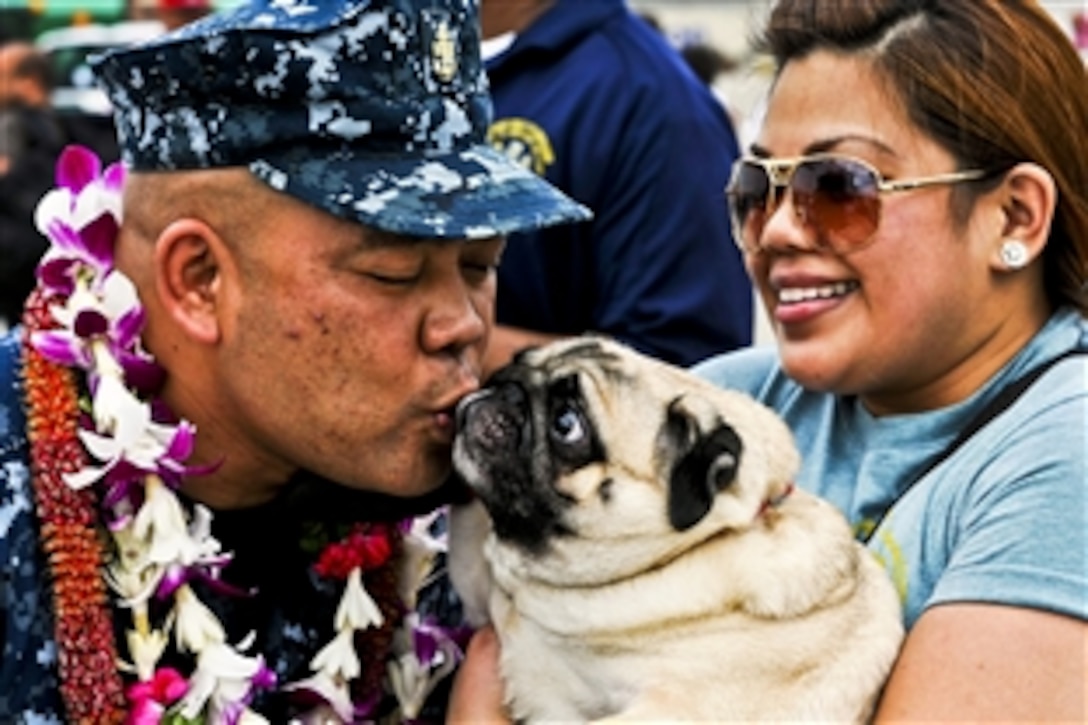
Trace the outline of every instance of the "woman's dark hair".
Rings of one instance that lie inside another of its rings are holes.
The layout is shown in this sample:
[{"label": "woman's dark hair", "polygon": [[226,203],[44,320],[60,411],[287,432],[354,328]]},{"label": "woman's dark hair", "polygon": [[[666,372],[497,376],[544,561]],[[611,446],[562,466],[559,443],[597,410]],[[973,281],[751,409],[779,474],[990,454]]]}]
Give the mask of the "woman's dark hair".
[{"label": "woman's dark hair", "polygon": [[777,69],[818,49],[866,56],[904,104],[912,121],[951,153],[962,167],[1004,170],[1028,160],[1045,168],[1054,178],[1059,194],[1054,223],[1043,258],[1046,288],[1052,304],[1070,304],[1088,314],[1088,69],[1065,33],[1035,0],[778,0],[757,45],[774,57]]}]

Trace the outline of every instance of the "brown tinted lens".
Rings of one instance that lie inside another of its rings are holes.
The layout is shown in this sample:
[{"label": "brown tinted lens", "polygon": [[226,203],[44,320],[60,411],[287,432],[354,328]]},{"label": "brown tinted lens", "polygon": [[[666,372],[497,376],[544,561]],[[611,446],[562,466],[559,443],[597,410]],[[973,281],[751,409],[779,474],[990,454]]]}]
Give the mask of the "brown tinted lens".
[{"label": "brown tinted lens", "polygon": [[869,240],[879,224],[880,208],[880,195],[877,178],[872,170],[848,159],[825,158],[803,161],[795,170],[790,183],[793,203],[808,223],[814,225],[821,234],[820,240],[837,250],[846,251]]},{"label": "brown tinted lens", "polygon": [[766,170],[758,164],[742,160],[736,165],[732,181],[728,190],[729,205],[734,227],[733,233],[744,248],[753,249],[758,247],[758,242],[765,221],[770,183]]}]

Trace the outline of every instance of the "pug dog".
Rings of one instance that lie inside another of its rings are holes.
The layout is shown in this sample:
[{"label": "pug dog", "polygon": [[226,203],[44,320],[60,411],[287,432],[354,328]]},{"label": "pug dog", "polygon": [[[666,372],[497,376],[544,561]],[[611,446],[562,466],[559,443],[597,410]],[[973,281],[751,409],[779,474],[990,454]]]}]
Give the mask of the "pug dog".
[{"label": "pug dog", "polygon": [[899,599],[889,577],[852,533],[847,521],[831,504],[792,486],[801,461],[790,431],[777,415],[748,396],[722,388],[608,339],[584,336],[525,351],[458,407],[453,457],[455,471],[475,494],[475,501],[450,511],[449,575],[472,623],[493,622],[501,643],[500,667],[510,716],[519,721],[867,721],[904,637]]}]

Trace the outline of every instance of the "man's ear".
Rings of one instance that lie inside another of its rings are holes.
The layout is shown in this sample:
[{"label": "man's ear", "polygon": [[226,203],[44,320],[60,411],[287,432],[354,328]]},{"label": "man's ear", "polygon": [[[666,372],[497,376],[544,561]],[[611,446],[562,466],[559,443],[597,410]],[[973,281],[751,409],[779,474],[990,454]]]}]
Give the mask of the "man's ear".
[{"label": "man's ear", "polygon": [[[1001,189],[1002,199],[1003,226],[1002,235],[996,242],[991,258],[991,264],[995,270],[1005,272],[1020,268],[1039,258],[1048,241],[1057,201],[1056,183],[1050,173],[1037,164],[1026,162],[1018,164],[1006,173]],[[1004,247],[1006,251],[1010,241],[1023,246],[1024,257],[1010,264],[1010,258],[1002,253]]]},{"label": "man's ear", "polygon": [[207,224],[197,219],[185,218],[173,222],[162,231],[156,241],[154,255],[156,291],[163,307],[181,330],[194,341],[212,344],[218,342],[221,332],[219,316],[222,308],[223,278],[225,269],[231,264],[230,252],[223,239]]}]

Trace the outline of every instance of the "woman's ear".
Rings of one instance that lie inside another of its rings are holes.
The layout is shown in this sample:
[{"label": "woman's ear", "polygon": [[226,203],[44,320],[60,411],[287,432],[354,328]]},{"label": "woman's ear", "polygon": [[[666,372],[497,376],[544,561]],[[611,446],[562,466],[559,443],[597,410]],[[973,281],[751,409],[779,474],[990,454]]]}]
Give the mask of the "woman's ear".
[{"label": "woman's ear", "polygon": [[174,322],[187,336],[198,342],[213,344],[219,340],[221,329],[219,316],[222,310],[222,289],[224,268],[229,265],[229,250],[223,240],[209,225],[199,219],[185,218],[173,222],[162,231],[155,242],[154,260],[156,290],[163,307]]},{"label": "woman's ear", "polygon": [[1019,163],[1007,172],[999,192],[1002,196],[1001,206],[1004,228],[992,255],[991,263],[996,271],[1007,272],[1023,268],[1041,256],[1048,240],[1057,202],[1056,184],[1050,173],[1036,163]]}]

